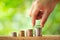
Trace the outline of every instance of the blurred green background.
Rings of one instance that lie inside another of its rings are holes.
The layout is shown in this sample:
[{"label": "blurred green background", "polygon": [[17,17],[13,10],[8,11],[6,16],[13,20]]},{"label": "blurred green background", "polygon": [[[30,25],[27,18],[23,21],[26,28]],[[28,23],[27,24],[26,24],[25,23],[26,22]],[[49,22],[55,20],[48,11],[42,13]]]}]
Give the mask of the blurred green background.
[{"label": "blurred green background", "polygon": [[[29,11],[32,4],[33,0],[0,0],[0,36],[3,36],[7,35],[7,36],[11,34],[13,32],[19,32],[21,30],[28,29],[32,28],[31,23],[31,18],[29,16]],[[42,30],[42,34],[45,35],[59,35],[60,33],[60,3],[58,3],[55,8],[54,10],[49,17],[45,25],[45,26]]]}]

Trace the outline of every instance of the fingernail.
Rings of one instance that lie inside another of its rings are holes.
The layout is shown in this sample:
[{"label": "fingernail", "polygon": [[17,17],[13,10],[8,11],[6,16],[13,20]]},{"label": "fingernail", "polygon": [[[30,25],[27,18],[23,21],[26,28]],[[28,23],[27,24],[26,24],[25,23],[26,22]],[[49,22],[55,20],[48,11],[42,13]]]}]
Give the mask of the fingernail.
[{"label": "fingernail", "polygon": [[33,23],[32,25],[31,23],[32,27],[34,27]]},{"label": "fingernail", "polygon": [[31,26],[34,27],[34,25]]}]

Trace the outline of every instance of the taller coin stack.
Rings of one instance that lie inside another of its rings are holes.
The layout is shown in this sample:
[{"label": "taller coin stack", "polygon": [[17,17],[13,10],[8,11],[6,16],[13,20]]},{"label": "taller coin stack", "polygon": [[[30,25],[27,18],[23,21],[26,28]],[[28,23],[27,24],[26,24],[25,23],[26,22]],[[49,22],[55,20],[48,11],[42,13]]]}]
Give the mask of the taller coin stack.
[{"label": "taller coin stack", "polygon": [[36,23],[34,27],[34,36],[42,36],[42,29],[40,25],[40,20],[36,20]]}]

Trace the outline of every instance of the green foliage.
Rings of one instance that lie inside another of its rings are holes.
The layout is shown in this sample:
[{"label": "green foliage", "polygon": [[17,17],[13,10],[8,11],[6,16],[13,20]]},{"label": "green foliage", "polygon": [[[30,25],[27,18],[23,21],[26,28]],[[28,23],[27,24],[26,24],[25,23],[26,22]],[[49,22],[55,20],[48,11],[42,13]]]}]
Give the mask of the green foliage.
[{"label": "green foliage", "polygon": [[[31,23],[31,19],[28,14],[29,14],[29,10],[33,1],[34,0],[0,0],[0,35],[4,35],[2,36],[6,35],[10,35],[11,32],[16,31],[17,32],[24,29],[28,29],[32,28]],[[45,25],[45,26],[42,31],[43,34],[60,34],[60,30],[59,32],[60,28],[59,25],[60,27],[60,3],[58,3],[51,15],[49,17]]]}]

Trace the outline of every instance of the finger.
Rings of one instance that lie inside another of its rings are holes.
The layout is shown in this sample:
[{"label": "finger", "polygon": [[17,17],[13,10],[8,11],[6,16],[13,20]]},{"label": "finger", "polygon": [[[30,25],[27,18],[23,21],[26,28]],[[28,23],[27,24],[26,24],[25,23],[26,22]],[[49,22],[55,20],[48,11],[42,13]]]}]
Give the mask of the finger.
[{"label": "finger", "polygon": [[32,26],[36,25],[35,24],[36,18],[39,11],[39,9],[38,8],[34,8],[32,12]]},{"label": "finger", "polygon": [[35,16],[32,16],[32,27],[34,27],[36,18]]},{"label": "finger", "polygon": [[50,13],[47,12],[47,9],[46,9],[42,17],[41,22],[41,27],[44,27],[45,22],[46,22],[48,17]]}]

